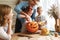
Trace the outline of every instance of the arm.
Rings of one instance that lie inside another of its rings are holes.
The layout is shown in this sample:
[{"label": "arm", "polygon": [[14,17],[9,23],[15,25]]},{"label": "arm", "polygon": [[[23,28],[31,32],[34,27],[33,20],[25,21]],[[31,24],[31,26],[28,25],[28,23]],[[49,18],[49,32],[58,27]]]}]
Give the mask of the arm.
[{"label": "arm", "polygon": [[6,40],[10,40],[11,39],[11,35],[7,34],[2,27],[1,29],[0,27],[0,38]]},{"label": "arm", "polygon": [[22,10],[22,8],[27,6],[28,5],[26,1],[23,1],[19,3],[14,9],[18,14],[23,13],[24,13]]},{"label": "arm", "polygon": [[[22,8],[26,6],[27,5],[28,5],[26,1],[23,1],[21,2],[16,6],[14,10],[18,13],[17,16],[19,18],[24,18],[24,16],[23,16],[24,14],[26,16],[26,14],[23,10],[22,12]],[[23,14],[22,16],[21,13],[22,14]]]},{"label": "arm", "polygon": [[12,23],[13,13],[10,13],[8,19],[8,23],[7,34],[11,35],[12,33],[11,34],[12,30]]},{"label": "arm", "polygon": [[28,17],[27,14],[23,15],[24,14],[20,14],[19,16],[18,14],[18,18],[27,18]]},{"label": "arm", "polygon": [[12,24],[12,20],[8,20],[8,25],[7,34],[11,35],[11,33],[12,27],[11,29]]},{"label": "arm", "polygon": [[23,2],[21,2],[13,9],[18,13],[19,13],[23,10],[20,9],[23,7]]},{"label": "arm", "polygon": [[37,13],[37,9],[33,9],[33,13],[31,17],[32,17],[33,20],[35,20],[35,18],[38,14]]}]

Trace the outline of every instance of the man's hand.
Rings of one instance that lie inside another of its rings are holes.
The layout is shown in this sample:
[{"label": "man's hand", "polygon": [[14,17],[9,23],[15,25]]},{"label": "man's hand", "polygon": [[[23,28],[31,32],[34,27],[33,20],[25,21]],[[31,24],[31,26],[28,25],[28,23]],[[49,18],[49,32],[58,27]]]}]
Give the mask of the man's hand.
[{"label": "man's hand", "polygon": [[21,14],[26,16],[28,14],[22,11],[20,12]]}]

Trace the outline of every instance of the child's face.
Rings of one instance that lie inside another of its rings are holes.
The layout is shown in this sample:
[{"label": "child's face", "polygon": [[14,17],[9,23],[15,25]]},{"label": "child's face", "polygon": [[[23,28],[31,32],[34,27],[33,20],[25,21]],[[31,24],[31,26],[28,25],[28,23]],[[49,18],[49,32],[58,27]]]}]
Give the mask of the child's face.
[{"label": "child's face", "polygon": [[31,5],[29,8],[28,15],[31,16],[33,12]]},{"label": "child's face", "polygon": [[41,14],[42,10],[41,8],[38,8],[37,11],[38,14]]},{"label": "child's face", "polygon": [[4,16],[5,22],[6,23],[8,23],[8,20],[12,20],[13,15],[12,10],[11,10],[10,14]]}]

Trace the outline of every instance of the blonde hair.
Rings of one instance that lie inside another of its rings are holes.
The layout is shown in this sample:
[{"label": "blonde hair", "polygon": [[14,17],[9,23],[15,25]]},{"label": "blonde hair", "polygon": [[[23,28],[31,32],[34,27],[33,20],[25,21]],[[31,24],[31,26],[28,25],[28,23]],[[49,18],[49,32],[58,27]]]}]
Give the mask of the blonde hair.
[{"label": "blonde hair", "polygon": [[[10,14],[11,8],[10,6],[2,4],[0,4],[0,25],[3,25],[5,21],[4,16]],[[6,17],[6,19],[7,19],[7,18]]]},{"label": "blonde hair", "polygon": [[42,9],[42,7],[40,6],[38,7],[36,8],[38,9]]}]

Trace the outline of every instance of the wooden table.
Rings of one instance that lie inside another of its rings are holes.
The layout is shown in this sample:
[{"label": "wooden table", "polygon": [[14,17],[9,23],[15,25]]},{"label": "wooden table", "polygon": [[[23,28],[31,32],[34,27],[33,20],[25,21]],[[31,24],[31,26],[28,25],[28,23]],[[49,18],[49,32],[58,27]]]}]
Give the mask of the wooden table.
[{"label": "wooden table", "polygon": [[[25,34],[21,33],[17,33],[12,35],[12,39],[10,40],[60,40],[60,36],[56,37],[52,36],[53,35],[46,36],[42,36],[39,34]],[[25,36],[22,36],[23,35]]]}]

